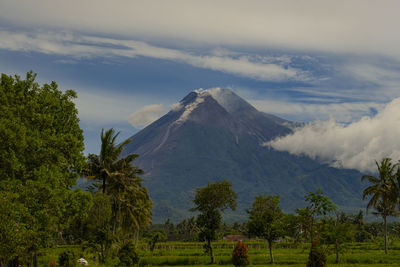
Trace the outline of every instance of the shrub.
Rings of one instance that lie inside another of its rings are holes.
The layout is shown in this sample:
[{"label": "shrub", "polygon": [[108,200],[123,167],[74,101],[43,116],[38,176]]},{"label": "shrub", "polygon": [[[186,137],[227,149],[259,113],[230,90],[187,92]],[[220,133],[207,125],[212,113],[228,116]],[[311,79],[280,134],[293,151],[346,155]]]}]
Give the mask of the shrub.
[{"label": "shrub", "polygon": [[232,261],[233,265],[238,266],[245,266],[249,265],[248,253],[248,249],[245,243],[240,241],[237,241],[239,242],[235,245],[232,256]]},{"label": "shrub", "polygon": [[72,267],[76,266],[76,257],[75,253],[71,250],[65,250],[67,251],[63,251],[59,256],[58,260],[60,267]]},{"label": "shrub", "polygon": [[139,256],[136,250],[136,246],[134,241],[132,240],[128,240],[121,248],[118,253],[118,257],[120,261],[119,266],[129,267],[137,264],[139,260]]},{"label": "shrub", "polygon": [[326,266],[326,256],[324,252],[324,250],[323,252],[319,246],[318,248],[318,243],[317,239],[315,239],[312,244],[311,249],[309,254],[309,258],[307,263],[307,267],[322,267]]}]

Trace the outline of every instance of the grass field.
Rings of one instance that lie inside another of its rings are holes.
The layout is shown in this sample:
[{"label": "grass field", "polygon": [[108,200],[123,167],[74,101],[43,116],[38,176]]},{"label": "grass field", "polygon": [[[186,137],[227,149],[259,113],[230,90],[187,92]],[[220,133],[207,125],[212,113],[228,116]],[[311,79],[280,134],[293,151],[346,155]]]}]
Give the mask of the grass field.
[{"label": "grass field", "polygon": [[[203,253],[202,243],[194,242],[168,242],[158,244],[152,255],[150,251],[143,245],[140,251],[140,259],[139,266],[233,266],[231,263],[231,254],[235,243],[229,242],[214,242],[216,265],[209,265],[210,258]],[[335,256],[332,250],[328,258],[327,265],[340,267],[345,266],[366,266],[370,267],[379,266],[400,266],[400,241],[390,245],[389,255],[385,255],[382,247],[374,243],[353,243],[347,244],[345,249],[341,255],[341,264],[334,264]],[[309,248],[309,244],[291,245],[285,243],[281,243],[274,249],[275,263],[276,266],[288,266],[292,267],[305,266],[308,256]],[[89,253],[82,253],[79,246],[65,246],[54,249],[50,249],[42,252],[42,256],[39,259],[39,266],[49,266],[49,262],[52,260],[56,261],[60,252],[68,248],[76,250],[78,255],[82,254],[88,261],[90,266],[112,266],[117,265],[117,261],[110,261],[105,265],[93,264],[93,254]],[[250,242],[248,244],[249,250],[250,266],[272,266],[269,263],[269,254],[266,243]]]}]

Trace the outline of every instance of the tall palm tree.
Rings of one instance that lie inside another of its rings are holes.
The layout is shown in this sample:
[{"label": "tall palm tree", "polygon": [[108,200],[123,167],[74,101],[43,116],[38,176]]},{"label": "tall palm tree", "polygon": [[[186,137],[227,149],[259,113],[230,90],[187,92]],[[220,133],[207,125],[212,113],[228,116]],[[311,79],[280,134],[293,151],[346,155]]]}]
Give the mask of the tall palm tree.
[{"label": "tall palm tree", "polygon": [[135,229],[150,224],[151,220],[151,216],[152,202],[146,188],[142,186],[142,180],[138,175],[143,174],[143,170],[133,165],[133,161],[139,156],[135,153],[122,158],[121,154],[125,145],[131,141],[127,140],[116,146],[116,140],[119,134],[112,129],[105,131],[102,128],[101,137],[101,150],[99,155],[90,154],[88,157],[86,172],[88,178],[101,180],[102,184],[97,187],[101,188],[103,193],[109,195],[112,202],[113,221],[112,231],[114,235],[121,228],[121,224],[125,228]]},{"label": "tall palm tree", "polygon": [[[135,212],[134,216],[128,216],[131,220],[126,220],[130,226],[135,229],[144,225],[140,217],[147,217],[150,224],[152,203],[146,188],[142,186],[142,179],[137,175],[143,174],[143,170],[133,165],[132,162],[139,156],[135,154],[131,154],[115,163],[115,170],[110,178],[108,188],[113,201],[113,209],[115,217],[114,224],[114,233],[116,229],[120,229],[123,218],[127,218],[127,215],[134,213],[133,210],[143,210],[143,212]],[[125,221],[124,226],[127,224]]]},{"label": "tall palm tree", "polygon": [[99,155],[89,154],[87,164],[87,170],[88,178],[97,179],[103,181],[101,186],[103,194],[107,193],[106,192],[106,186],[108,181],[112,175],[112,173],[114,170],[114,164],[119,158],[125,145],[131,141],[128,139],[116,146],[116,140],[119,134],[114,132],[116,131],[112,128],[106,131],[102,128],[100,139],[101,137],[101,149]]},{"label": "tall palm tree", "polygon": [[398,201],[397,187],[395,181],[395,170],[398,164],[392,164],[391,159],[389,158],[382,158],[380,165],[377,161],[376,163],[378,170],[378,177],[374,177],[373,175],[363,175],[361,179],[363,181],[367,180],[370,184],[363,192],[363,200],[368,196],[372,196],[371,197],[367,205],[367,210],[372,207],[376,210],[375,214],[380,215],[383,219],[384,223],[385,245],[385,253],[387,254],[388,247],[387,224],[387,217],[395,215],[395,208]]}]

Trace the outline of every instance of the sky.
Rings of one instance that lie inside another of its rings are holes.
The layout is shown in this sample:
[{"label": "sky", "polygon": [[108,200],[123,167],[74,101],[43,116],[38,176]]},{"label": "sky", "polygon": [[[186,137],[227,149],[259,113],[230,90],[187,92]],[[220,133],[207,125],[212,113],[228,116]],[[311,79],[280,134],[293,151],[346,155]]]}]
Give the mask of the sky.
[{"label": "sky", "polygon": [[260,110],[294,121],[308,123],[304,128],[296,130],[293,135],[273,141],[264,145],[295,154],[304,154],[327,162],[335,166],[370,171],[375,169],[374,161],[387,156],[399,160],[400,142],[396,142],[400,133],[400,68],[399,1],[344,0],[330,1],[311,0],[243,1],[190,1],[143,1],[121,0],[115,1],[1,0],[0,5],[0,73],[24,76],[27,71],[32,70],[37,73],[39,83],[57,82],[62,90],[73,89],[79,94],[76,103],[85,137],[85,153],[98,153],[100,130],[112,127],[121,132],[121,140],[129,137],[167,112],[188,93],[199,88],[229,88]]}]

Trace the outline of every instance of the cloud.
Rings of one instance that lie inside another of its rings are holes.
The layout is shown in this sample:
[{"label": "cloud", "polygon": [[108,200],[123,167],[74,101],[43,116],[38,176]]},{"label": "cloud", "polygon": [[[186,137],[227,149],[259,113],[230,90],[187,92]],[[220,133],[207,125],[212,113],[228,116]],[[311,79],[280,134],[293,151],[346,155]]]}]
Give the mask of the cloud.
[{"label": "cloud", "polygon": [[154,104],[152,105],[148,105],[141,108],[127,117],[127,119],[133,126],[137,128],[141,128],[148,125],[156,120],[162,115],[163,115],[165,111],[162,104]]},{"label": "cloud", "polygon": [[163,40],[167,42],[174,40],[182,44],[196,43],[217,45],[283,48],[337,52],[369,53],[400,57],[400,37],[396,34],[400,19],[397,12],[400,8],[400,2],[396,0],[380,1],[370,1],[366,4],[364,0],[334,1],[321,1],[317,0],[299,1],[282,0],[278,1],[238,1],[232,0],[212,1],[182,1],[178,0],[164,1],[119,1],[95,0],[81,1],[77,0],[63,1],[41,0],[1,0],[0,5],[0,18],[8,24],[23,27],[42,28],[80,32],[98,33],[103,36],[111,34],[135,39],[139,37],[143,40]]},{"label": "cloud", "polygon": [[[126,123],[126,118],[142,109],[144,105],[154,102],[154,96],[146,95],[123,93],[118,93],[114,89],[112,93],[97,89],[95,91],[87,88],[83,89],[78,92],[78,98],[74,100],[76,104],[79,113],[78,115],[82,122],[86,126],[96,126],[117,124]],[[63,88],[74,88],[74,86],[66,86],[62,85]]]},{"label": "cloud", "polygon": [[342,123],[348,123],[357,120],[366,115],[373,113],[377,110],[381,110],[383,108],[383,104],[372,102],[354,102],[332,103],[325,103],[326,99],[318,99],[314,97],[309,100],[316,101],[312,103],[308,102],[301,102],[297,99],[299,102],[295,102],[290,100],[268,99],[257,99],[255,100],[251,98],[247,101],[259,110],[267,113],[271,113],[288,119],[300,122],[305,122],[315,120],[325,121],[333,118]]},{"label": "cloud", "polygon": [[204,55],[191,53],[175,49],[154,46],[147,43],[133,40],[124,40],[67,33],[57,33],[53,32],[41,33],[16,33],[3,30],[0,33],[0,49],[5,49],[15,51],[30,51],[79,58],[106,57],[119,57],[134,58],[140,56],[174,61],[192,65],[192,66],[219,71],[264,81],[283,81],[287,80],[304,81],[310,80],[309,73],[289,66],[283,66],[287,59],[279,57],[275,58],[271,57],[253,57],[246,55],[230,55],[226,53],[219,54],[212,51],[208,54]]},{"label": "cloud", "polygon": [[333,120],[322,122],[311,123],[302,128],[297,129],[293,134],[273,140],[265,145],[281,151],[287,151],[292,154],[299,155],[306,155],[314,159],[329,163],[336,167],[351,168],[357,169],[363,172],[376,172],[375,160],[379,161],[384,157],[389,157],[396,161],[400,159],[400,142],[397,140],[400,135],[400,98],[396,98],[390,103],[374,117],[365,117],[348,125],[339,124]]}]

